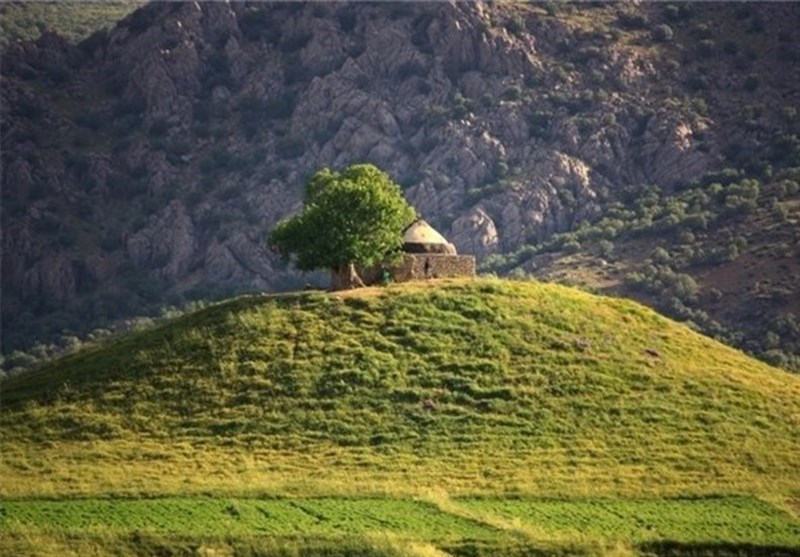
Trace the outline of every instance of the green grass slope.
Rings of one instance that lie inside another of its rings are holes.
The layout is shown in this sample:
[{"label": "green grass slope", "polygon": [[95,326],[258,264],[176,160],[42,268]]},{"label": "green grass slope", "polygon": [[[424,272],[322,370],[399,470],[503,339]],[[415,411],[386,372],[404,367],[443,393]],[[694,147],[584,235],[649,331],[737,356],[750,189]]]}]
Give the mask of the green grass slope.
[{"label": "green grass slope", "polygon": [[239,298],[184,317],[156,329],[123,337],[114,343],[66,357],[36,372],[4,379],[0,421],[0,497],[130,494],[414,494],[529,494],[553,496],[651,496],[738,493],[790,495],[800,492],[800,378],[764,365],[630,301],[598,297],[557,285],[489,280],[404,285],[340,295],[316,293]]},{"label": "green grass slope", "polygon": [[64,358],[36,372],[7,377],[0,385],[0,555],[429,555],[795,555],[800,549],[800,412],[800,377],[764,365],[630,301],[599,297],[558,285],[494,280],[424,282],[335,294],[312,293],[238,298]]}]

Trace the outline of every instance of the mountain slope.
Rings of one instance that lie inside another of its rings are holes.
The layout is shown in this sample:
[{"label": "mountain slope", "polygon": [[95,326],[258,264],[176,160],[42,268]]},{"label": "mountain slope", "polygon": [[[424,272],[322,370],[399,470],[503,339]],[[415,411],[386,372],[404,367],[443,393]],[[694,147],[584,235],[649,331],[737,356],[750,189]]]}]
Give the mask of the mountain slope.
[{"label": "mountain slope", "polygon": [[[633,192],[652,186],[662,199],[730,166],[738,189],[753,193],[745,181],[759,181],[755,198],[731,199],[731,209],[753,210],[756,217],[727,232],[727,215],[689,231],[713,250],[771,248],[771,239],[761,239],[764,222],[781,221],[781,248],[765,251],[758,264],[770,276],[793,273],[799,241],[792,229],[800,210],[796,168],[800,165],[796,25],[800,8],[794,3],[667,4],[357,3],[155,3],[140,8],[113,28],[74,45],[53,34],[8,48],[2,62],[3,252],[3,351],[34,345],[38,354],[52,352],[51,342],[69,343],[73,334],[168,304],[250,290],[274,290],[300,286],[307,280],[283,268],[262,244],[273,223],[297,209],[304,179],[320,166],[372,161],[405,186],[408,199],[462,251],[475,253],[480,259],[538,249],[559,233],[574,231],[613,215]],[[714,295],[693,302],[750,351],[778,350],[797,355],[796,336],[770,327],[779,318],[796,325],[797,289],[788,286],[789,303],[766,304],[761,318],[715,306]],[[718,272],[677,268],[697,280],[702,295],[717,290],[746,305],[758,303],[758,289],[727,285],[719,263],[710,263]],[[670,235],[645,240],[677,252],[683,241]],[[702,203],[682,210],[696,222],[704,222]],[[585,254],[598,251],[596,238],[577,245]],[[623,261],[637,262],[640,252],[634,244]],[[751,257],[735,264],[737,275]]]},{"label": "mountain slope", "polygon": [[488,280],[413,284],[337,296],[316,293],[238,298],[178,319],[169,324],[64,358],[36,372],[5,378],[0,385],[0,469],[4,478],[1,496],[130,493],[378,493],[417,494],[439,489],[451,493],[515,493],[545,495],[690,495],[724,493],[790,494],[800,489],[799,378],[758,362],[629,301],[601,298],[556,285]]}]

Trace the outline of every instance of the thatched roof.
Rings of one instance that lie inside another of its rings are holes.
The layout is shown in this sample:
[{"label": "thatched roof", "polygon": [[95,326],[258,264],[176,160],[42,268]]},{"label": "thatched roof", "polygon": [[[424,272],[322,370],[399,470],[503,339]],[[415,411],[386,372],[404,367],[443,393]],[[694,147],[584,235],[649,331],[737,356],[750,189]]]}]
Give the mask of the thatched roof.
[{"label": "thatched roof", "polygon": [[418,219],[406,228],[403,235],[404,249],[407,253],[425,253],[456,254],[456,248],[450,243],[437,231],[423,219]]}]

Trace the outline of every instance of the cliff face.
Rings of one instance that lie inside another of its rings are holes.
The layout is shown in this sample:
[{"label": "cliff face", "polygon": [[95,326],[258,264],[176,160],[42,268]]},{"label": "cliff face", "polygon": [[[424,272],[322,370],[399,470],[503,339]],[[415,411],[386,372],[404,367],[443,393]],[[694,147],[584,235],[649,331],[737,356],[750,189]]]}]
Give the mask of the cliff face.
[{"label": "cliff face", "polygon": [[[180,2],[151,4],[75,46],[52,34],[8,48],[2,63],[3,255],[3,342],[6,349],[35,334],[137,313],[145,307],[221,292],[289,288],[304,280],[279,264],[265,248],[264,237],[275,223],[298,208],[304,180],[319,167],[372,161],[404,186],[408,200],[463,252],[475,253],[481,261],[491,254],[511,252],[596,217],[627,183],[649,183],[667,190],[727,164],[723,155],[731,137],[730,96],[713,98],[714,83],[699,93],[682,68],[694,55],[688,46],[660,36],[653,29],[675,15],[661,7],[604,5],[566,8],[478,3],[338,4]],[[750,15],[771,31],[765,39],[778,45],[779,30],[798,19],[795,5],[753,6]],[[764,125],[780,129],[779,108],[797,100],[797,74],[759,93],[786,97],[760,115]],[[765,64],[747,73],[767,84],[773,66]],[[725,75],[735,89],[746,76]]]}]

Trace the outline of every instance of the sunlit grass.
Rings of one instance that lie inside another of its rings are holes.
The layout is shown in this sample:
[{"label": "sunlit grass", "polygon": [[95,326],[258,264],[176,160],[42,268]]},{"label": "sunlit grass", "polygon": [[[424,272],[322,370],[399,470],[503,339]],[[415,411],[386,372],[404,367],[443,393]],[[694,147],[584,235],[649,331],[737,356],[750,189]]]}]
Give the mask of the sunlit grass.
[{"label": "sunlit grass", "polygon": [[[200,542],[230,553],[286,554],[320,543],[319,552],[345,556],[347,547],[369,548],[366,555],[523,554],[534,546],[539,553],[630,555],[653,550],[650,543],[754,545],[762,555],[777,547],[795,547],[798,520],[792,513],[800,490],[800,378],[756,361],[630,301],[603,298],[556,285],[492,280],[426,282],[353,292],[241,297],[179,318],[157,329],[132,334],[62,359],[38,371],[4,379],[0,386],[0,506],[8,517],[39,505],[110,505],[111,512],[64,513],[81,519],[66,527],[47,515],[33,526],[15,522],[1,551],[38,554],[132,554],[146,547],[192,551]],[[316,526],[318,537],[294,539],[299,533],[269,532],[257,507],[311,500],[317,514],[334,513]],[[184,525],[170,509],[151,513],[154,496],[163,504],[214,510]],[[146,526],[85,521],[140,507]],[[238,529],[216,516],[228,501],[240,501]],[[442,519],[455,537],[421,534]],[[393,527],[383,508],[417,524]],[[335,511],[367,496],[371,502],[362,510]],[[459,530],[457,524],[473,524],[488,537]],[[387,522],[370,528],[358,524],[370,516]],[[252,541],[253,530],[263,532],[269,541]],[[132,538],[143,527],[150,537]],[[166,526],[151,521],[167,516]]]},{"label": "sunlit grass", "polygon": [[800,380],[795,376],[772,369],[631,302],[599,297],[553,285],[482,280],[399,286],[364,295],[310,293],[277,297],[244,297],[183,317],[161,328],[124,337],[110,345],[69,356],[40,371],[6,379],[2,385],[0,473],[11,480],[0,484],[0,495],[139,493],[274,492],[293,494],[359,491],[412,494],[438,488],[454,494],[503,492],[560,495],[797,492],[800,473]]}]

